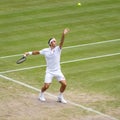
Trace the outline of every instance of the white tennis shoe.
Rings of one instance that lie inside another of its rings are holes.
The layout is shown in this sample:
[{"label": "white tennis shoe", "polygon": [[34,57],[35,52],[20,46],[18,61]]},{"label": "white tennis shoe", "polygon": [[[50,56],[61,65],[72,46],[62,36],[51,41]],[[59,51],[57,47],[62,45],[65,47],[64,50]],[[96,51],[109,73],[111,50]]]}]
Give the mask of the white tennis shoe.
[{"label": "white tennis shoe", "polygon": [[40,93],[39,98],[40,101],[45,102],[47,100],[44,98],[44,94],[42,93]]},{"label": "white tennis shoe", "polygon": [[58,100],[56,101],[66,104],[68,102],[63,98],[65,97],[59,97],[58,95]]}]

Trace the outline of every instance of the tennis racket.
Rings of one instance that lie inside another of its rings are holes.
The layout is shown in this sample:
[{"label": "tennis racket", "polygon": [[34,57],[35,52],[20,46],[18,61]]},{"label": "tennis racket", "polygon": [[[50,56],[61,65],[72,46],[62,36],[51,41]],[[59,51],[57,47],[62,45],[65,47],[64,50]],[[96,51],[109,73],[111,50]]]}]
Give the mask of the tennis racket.
[{"label": "tennis racket", "polygon": [[24,62],[24,60],[25,62],[27,58],[25,57],[27,56],[24,56],[22,57],[15,62],[18,64],[20,64]]}]

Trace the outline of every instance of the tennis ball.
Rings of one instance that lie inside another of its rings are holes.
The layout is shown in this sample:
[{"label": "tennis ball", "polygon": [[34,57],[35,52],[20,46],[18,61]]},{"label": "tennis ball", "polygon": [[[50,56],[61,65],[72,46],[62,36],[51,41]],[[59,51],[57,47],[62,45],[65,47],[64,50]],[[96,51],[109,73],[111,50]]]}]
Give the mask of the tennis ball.
[{"label": "tennis ball", "polygon": [[81,3],[79,3],[76,5],[81,6]]}]

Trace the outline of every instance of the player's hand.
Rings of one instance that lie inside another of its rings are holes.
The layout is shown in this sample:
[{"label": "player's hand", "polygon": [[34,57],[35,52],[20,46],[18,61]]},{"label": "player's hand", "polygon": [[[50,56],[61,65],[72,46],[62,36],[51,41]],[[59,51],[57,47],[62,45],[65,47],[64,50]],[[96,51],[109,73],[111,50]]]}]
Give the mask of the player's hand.
[{"label": "player's hand", "polygon": [[24,55],[25,57],[29,55],[29,52],[25,52]]},{"label": "player's hand", "polygon": [[65,28],[63,32],[63,34],[67,34],[70,30],[67,28]]}]

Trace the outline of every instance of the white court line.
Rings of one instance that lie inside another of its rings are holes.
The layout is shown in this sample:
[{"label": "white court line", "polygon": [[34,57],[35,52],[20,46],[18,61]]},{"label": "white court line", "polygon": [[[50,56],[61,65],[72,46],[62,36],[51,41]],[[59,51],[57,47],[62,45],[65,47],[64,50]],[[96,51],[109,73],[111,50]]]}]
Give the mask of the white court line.
[{"label": "white court line", "polygon": [[91,43],[83,44],[72,46],[64,47],[63,49],[73,48],[78,47],[86,46],[99,44],[112,42],[120,41],[120,39],[112,39],[114,40],[110,40],[98,42]]},{"label": "white court line", "polygon": [[[80,107],[81,108],[87,111],[93,112],[100,115],[110,119],[111,120],[119,120],[113,117],[98,111],[88,107],[82,106],[84,105],[79,104],[69,101],[68,102],[68,103],[74,106]],[[6,76],[0,75],[0,77],[1,77],[7,80],[14,82],[18,84],[26,87],[34,90],[40,92],[40,90],[34,87],[19,81],[13,79]],[[50,93],[46,92],[45,91],[46,94],[52,97],[56,98],[58,97]]]},{"label": "white court line", "polygon": [[12,57],[21,56],[24,54],[16,54],[16,55],[4,56],[0,57],[0,59]]},{"label": "white court line", "polygon": [[[83,58],[72,60],[61,62],[61,64],[69,63],[82,61],[86,60],[90,60],[100,58],[108,57],[113,56],[120,55],[120,53],[112,53],[114,54],[109,54],[98,56],[91,57],[85,58]],[[45,66],[47,65],[39,65],[41,66],[28,67],[19,69],[11,70],[0,72],[0,74],[7,73],[20,71],[33,69],[36,68],[46,67]]]},{"label": "white court line", "polygon": [[[109,40],[98,42],[91,43],[83,44],[75,45],[73,46],[63,47],[63,49],[66,49],[79,47],[86,46],[99,44],[113,42],[120,41],[120,39],[112,39],[114,40]],[[20,56],[24,54],[17,54],[15,55],[4,56],[0,57],[0,59],[6,58]]]}]

